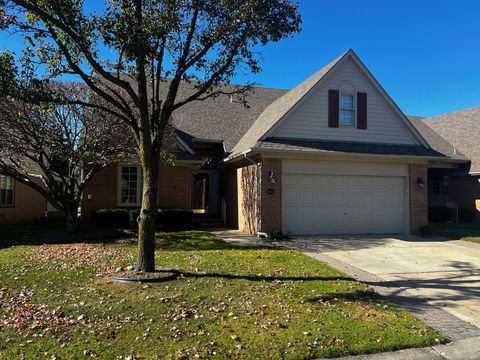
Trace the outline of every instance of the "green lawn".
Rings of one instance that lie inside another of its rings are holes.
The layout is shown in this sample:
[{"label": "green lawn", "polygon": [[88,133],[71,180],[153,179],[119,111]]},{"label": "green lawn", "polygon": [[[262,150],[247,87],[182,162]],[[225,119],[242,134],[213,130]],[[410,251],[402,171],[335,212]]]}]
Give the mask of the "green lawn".
[{"label": "green lawn", "polygon": [[432,235],[440,236],[449,238],[458,239],[474,242],[480,243],[480,224],[429,224],[432,231]]},{"label": "green lawn", "polygon": [[110,280],[108,272],[120,265],[132,264],[136,245],[127,240],[109,244],[89,244],[17,246],[0,249],[0,359],[37,358],[82,359],[87,355],[103,359],[123,359],[129,356],[150,359],[176,359],[193,358],[306,359],[376,352],[431,345],[441,340],[440,336],[410,314],[387,302],[364,286],[332,268],[294,251],[283,248],[259,249],[232,246],[203,231],[158,234],[157,262],[159,266],[180,268],[183,274],[179,279],[169,282],[146,285],[117,283]]}]

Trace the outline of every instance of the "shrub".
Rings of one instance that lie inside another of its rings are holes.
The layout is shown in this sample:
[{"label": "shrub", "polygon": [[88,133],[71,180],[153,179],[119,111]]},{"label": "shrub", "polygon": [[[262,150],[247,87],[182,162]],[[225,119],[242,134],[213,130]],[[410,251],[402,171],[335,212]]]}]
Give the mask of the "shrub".
[{"label": "shrub", "polygon": [[92,214],[92,219],[94,224],[99,227],[120,228],[128,228],[130,225],[130,209],[120,208],[115,208],[111,209],[103,209],[95,210]]},{"label": "shrub", "polygon": [[[121,228],[123,229],[130,228],[135,229],[137,226],[137,219],[140,214],[140,208],[114,208],[110,209],[100,209],[93,212],[92,216],[94,224],[99,227]],[[161,227],[163,229],[180,229],[191,228],[193,211],[184,209],[158,209],[156,223],[157,227]]]},{"label": "shrub", "polygon": [[192,225],[192,218],[193,214],[191,210],[183,209],[158,209],[157,226],[160,226],[164,229],[179,229],[190,228]]},{"label": "shrub", "polygon": [[419,232],[420,236],[428,236],[432,234],[432,230],[431,229],[428,225],[425,225],[420,227]]},{"label": "shrub", "polygon": [[476,217],[476,211],[472,209],[463,208],[459,208],[458,211],[458,219],[459,223],[471,223],[475,221]]},{"label": "shrub", "polygon": [[430,206],[428,209],[428,218],[429,222],[438,223],[447,222],[445,221],[453,220],[454,218],[454,210],[451,208],[443,206]]},{"label": "shrub", "polygon": [[278,229],[274,229],[269,232],[268,233],[268,238],[272,240],[279,241],[287,241],[291,239],[291,237],[289,233],[285,234],[280,230]]}]

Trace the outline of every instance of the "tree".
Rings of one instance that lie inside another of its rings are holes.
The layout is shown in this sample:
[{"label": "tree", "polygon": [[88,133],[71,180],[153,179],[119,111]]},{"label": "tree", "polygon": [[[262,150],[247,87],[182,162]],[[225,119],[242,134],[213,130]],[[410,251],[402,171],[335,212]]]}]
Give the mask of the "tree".
[{"label": "tree", "polygon": [[[131,128],[136,142],[138,158],[143,172],[143,191],[138,236],[138,266],[140,271],[153,271],[157,188],[160,152],[163,146],[164,132],[174,111],[190,102],[217,96],[221,93],[246,93],[249,89],[249,85],[228,90],[224,87],[238,71],[257,73],[261,70],[256,50],[257,46],[279,41],[299,31],[301,21],[297,4],[287,0],[106,0],[104,8],[88,13],[82,0],[0,0],[3,10],[1,26],[24,37],[28,44],[20,61],[22,70],[15,74],[28,82],[68,75],[78,76],[106,105],[86,101],[82,105],[104,110],[120,119]],[[176,98],[181,81],[193,82],[195,91],[185,99]],[[4,80],[13,76],[5,74]]]},{"label": "tree", "polygon": [[[88,94],[86,87],[71,82],[63,84],[50,84],[49,88],[53,90],[57,99],[68,99],[69,103],[44,104],[46,103],[30,104],[8,97],[0,100],[0,173],[11,176],[20,182],[32,188],[41,194],[55,207],[65,215],[67,232],[78,230],[79,220],[77,213],[83,189],[97,172],[114,162],[128,157],[132,149],[130,136],[118,136],[125,133],[125,125],[116,118],[100,110],[76,105],[74,101],[86,101]],[[33,180],[39,178],[40,182]]]}]

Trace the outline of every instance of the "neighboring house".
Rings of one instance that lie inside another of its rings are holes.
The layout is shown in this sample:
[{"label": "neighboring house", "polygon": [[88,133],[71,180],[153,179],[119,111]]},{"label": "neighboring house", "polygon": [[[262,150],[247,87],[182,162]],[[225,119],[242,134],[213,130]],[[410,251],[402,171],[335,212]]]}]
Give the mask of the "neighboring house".
[{"label": "neighboring house", "polygon": [[428,201],[430,206],[452,206],[474,210],[477,216],[477,221],[480,220],[480,143],[478,137],[480,133],[480,108],[476,107],[429,118],[410,117],[411,121],[429,142],[434,149],[449,156],[449,161],[442,161],[430,164],[429,172]]},{"label": "neighboring house", "polygon": [[[9,222],[19,222],[45,219],[54,213],[58,215],[55,209],[51,206],[50,206],[45,198],[33,189],[15,180],[11,176],[0,175],[0,223]],[[40,180],[32,177],[32,181],[36,181],[40,182]]]}]

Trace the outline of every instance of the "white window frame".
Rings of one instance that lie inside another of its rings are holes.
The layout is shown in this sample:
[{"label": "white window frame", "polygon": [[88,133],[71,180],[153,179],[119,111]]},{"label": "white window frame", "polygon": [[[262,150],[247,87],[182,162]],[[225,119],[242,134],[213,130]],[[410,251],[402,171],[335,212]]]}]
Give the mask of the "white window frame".
[{"label": "white window frame", "polygon": [[[5,190],[8,191],[12,191],[11,202],[12,203],[6,203],[4,204],[0,202],[0,208],[1,207],[15,207],[16,188],[15,187],[16,183],[14,178],[10,176],[4,175],[0,175],[0,200],[1,202],[1,191]],[[11,188],[6,188],[2,187],[4,177],[5,178],[10,178]]]},{"label": "white window frame", "polygon": [[[355,127],[356,125],[356,118],[357,114],[356,109],[356,95],[355,93],[347,92],[340,92],[339,105],[339,124],[340,126],[351,127]],[[348,111],[352,112],[353,116],[353,122],[352,124],[348,124],[342,123],[342,111]],[[347,108],[343,107],[342,96],[352,96],[352,108]]]},{"label": "white window frame", "polygon": [[[142,170],[140,165],[134,164],[120,164],[118,167],[118,205],[122,207],[137,207],[141,205],[142,197],[143,183]],[[133,167],[137,168],[137,201],[134,203],[122,203],[122,175],[124,167]]]}]

